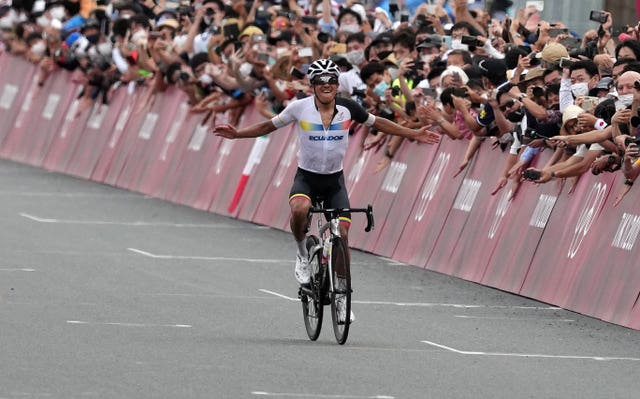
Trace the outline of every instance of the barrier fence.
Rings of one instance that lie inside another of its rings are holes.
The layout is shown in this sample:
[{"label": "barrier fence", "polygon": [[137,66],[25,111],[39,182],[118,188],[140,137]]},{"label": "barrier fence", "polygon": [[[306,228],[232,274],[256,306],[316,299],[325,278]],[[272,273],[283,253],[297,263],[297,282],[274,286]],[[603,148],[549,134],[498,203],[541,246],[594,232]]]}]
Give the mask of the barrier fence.
[{"label": "barrier fence", "polygon": [[[637,261],[640,251],[636,243],[640,229],[640,215],[634,187],[617,207],[613,203],[623,187],[621,174],[583,175],[572,195],[556,181],[540,186],[524,182],[512,200],[513,185],[491,195],[501,174],[506,154],[483,145],[463,174],[454,177],[466,149],[467,141],[453,141],[444,136],[439,146],[432,146],[405,141],[388,167],[380,173],[372,172],[383,151],[362,151],[363,130],[354,132],[345,161],[345,179],[353,207],[373,203],[377,229],[368,234],[362,232],[365,222],[355,217],[349,241],[352,247],[531,298],[628,327],[640,330],[640,269]],[[229,141],[213,135],[200,114],[191,114],[182,94],[176,89],[154,94],[145,86],[128,93],[126,87],[116,89],[105,106],[98,101],[86,110],[78,96],[81,87],[71,82],[69,72],[57,72],[38,88],[36,67],[5,55],[0,55],[0,119],[0,157],[132,190],[185,205],[281,229],[288,230],[289,211],[287,198],[296,167],[297,140],[291,127],[257,139]],[[239,125],[246,125],[261,120],[259,113],[250,105],[244,112]],[[216,115],[216,123],[226,122],[226,114]]]}]

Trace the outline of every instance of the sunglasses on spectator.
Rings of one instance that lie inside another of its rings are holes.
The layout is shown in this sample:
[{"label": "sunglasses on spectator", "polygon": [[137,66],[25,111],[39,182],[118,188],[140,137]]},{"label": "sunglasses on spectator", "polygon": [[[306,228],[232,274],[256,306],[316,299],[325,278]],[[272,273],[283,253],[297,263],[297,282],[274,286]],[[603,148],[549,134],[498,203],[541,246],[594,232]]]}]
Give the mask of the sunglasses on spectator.
[{"label": "sunglasses on spectator", "polygon": [[511,107],[515,104],[515,100],[511,99],[505,103],[499,106],[499,109],[503,112],[507,110],[507,109]]},{"label": "sunglasses on spectator", "polygon": [[310,82],[314,85],[325,85],[323,84],[337,85],[339,82],[337,77],[331,76],[319,76],[315,78],[314,78],[312,82]]}]

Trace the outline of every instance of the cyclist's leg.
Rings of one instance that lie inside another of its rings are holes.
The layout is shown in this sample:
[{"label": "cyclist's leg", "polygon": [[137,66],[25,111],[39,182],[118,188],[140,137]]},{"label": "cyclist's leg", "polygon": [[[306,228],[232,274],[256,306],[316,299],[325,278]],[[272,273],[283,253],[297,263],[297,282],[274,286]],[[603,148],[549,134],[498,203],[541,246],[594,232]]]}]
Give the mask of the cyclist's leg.
[{"label": "cyclist's leg", "polygon": [[290,226],[294,237],[298,245],[299,253],[306,255],[307,252],[305,244],[305,240],[307,231],[307,218],[308,212],[312,204],[311,201],[312,192],[308,181],[303,170],[298,169],[290,192],[289,203],[291,211]]}]

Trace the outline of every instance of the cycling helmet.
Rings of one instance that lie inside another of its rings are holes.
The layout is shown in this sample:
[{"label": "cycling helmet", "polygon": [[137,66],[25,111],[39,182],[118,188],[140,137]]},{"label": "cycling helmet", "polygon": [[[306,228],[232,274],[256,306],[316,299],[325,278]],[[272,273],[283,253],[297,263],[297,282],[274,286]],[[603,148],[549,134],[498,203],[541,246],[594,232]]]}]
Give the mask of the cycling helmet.
[{"label": "cycling helmet", "polygon": [[315,77],[323,75],[331,75],[336,77],[336,78],[340,76],[340,71],[337,65],[332,61],[328,59],[320,59],[313,62],[309,67],[307,73],[310,82],[314,80]]}]

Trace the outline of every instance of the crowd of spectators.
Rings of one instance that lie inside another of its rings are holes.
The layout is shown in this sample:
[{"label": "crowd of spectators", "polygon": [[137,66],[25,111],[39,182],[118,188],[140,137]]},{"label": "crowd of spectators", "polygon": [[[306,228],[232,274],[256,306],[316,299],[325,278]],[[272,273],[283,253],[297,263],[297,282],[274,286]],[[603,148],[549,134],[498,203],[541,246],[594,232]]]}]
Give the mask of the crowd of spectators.
[{"label": "crowd of spectators", "polygon": [[[0,0],[0,51],[23,57],[39,66],[38,85],[45,85],[48,77],[58,69],[73,71],[74,82],[83,86],[84,109],[97,102],[108,103],[112,91],[122,86],[133,92],[139,86],[151,87],[154,94],[175,86],[184,92],[193,112],[215,114],[227,111],[231,123],[237,123],[245,108],[252,102],[266,119],[283,109],[287,103],[311,94],[305,70],[314,59],[331,58],[341,69],[339,93],[360,103],[372,113],[410,127],[427,126],[453,140],[468,140],[468,149],[458,169],[463,172],[484,141],[509,154],[494,193],[511,183],[513,196],[526,178],[541,184],[556,178],[562,184],[570,177],[570,191],[583,173],[621,172],[627,192],[640,172],[636,135],[640,126],[640,26],[615,27],[611,13],[597,10],[584,17],[592,19],[594,28],[579,36],[561,21],[544,21],[534,6],[516,10],[512,18],[499,10],[471,6],[468,0],[382,1],[338,0],[233,0]],[[384,149],[385,156],[376,167],[376,172],[386,168],[404,139],[370,131],[361,145],[368,150]],[[544,165],[528,167],[543,150],[554,153]]]}]

